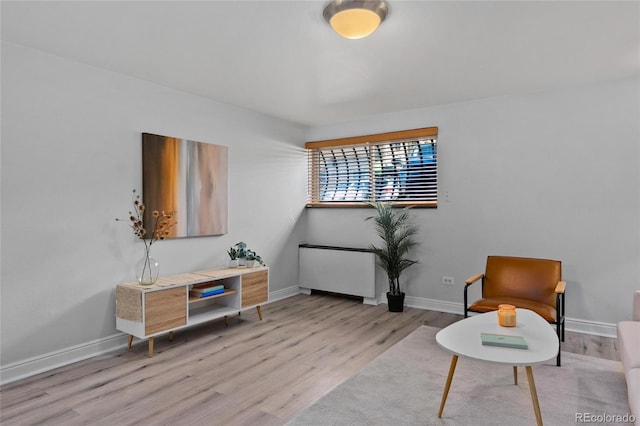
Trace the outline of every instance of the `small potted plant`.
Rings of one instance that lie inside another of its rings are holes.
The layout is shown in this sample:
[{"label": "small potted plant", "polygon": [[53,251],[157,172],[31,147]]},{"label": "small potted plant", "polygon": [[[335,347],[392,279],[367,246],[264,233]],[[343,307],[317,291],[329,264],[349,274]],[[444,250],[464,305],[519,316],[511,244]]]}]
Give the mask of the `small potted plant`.
[{"label": "small potted plant", "polygon": [[246,266],[249,267],[253,267],[255,263],[255,252],[249,249],[247,249],[246,257],[245,258]]},{"label": "small potted plant", "polygon": [[240,243],[236,243],[235,248],[237,252],[237,256],[239,264],[239,266],[246,266],[247,247],[246,243],[242,242],[238,242]]},{"label": "small potted plant", "polygon": [[264,265],[264,262],[261,257],[254,251],[248,248],[246,243],[242,242],[239,242],[227,252],[231,258],[231,250],[233,250],[238,262],[238,266],[242,266],[253,267],[257,261],[260,265]]},{"label": "small potted plant", "polygon": [[254,266],[256,262],[261,265],[265,265],[262,259],[255,251],[248,249],[247,248],[246,261],[246,266],[248,267],[252,267]]},{"label": "small potted plant", "polygon": [[237,248],[232,247],[227,250],[227,254],[229,255],[229,267],[232,268],[238,267],[238,253],[236,249]]},{"label": "small potted plant", "polygon": [[400,276],[403,271],[418,261],[407,258],[408,253],[417,243],[414,238],[417,233],[417,227],[411,223],[411,217],[406,208],[394,210],[390,203],[376,202],[370,204],[377,210],[377,215],[364,220],[374,219],[378,235],[384,243],[380,248],[372,244],[371,248],[378,258],[378,263],[386,272],[389,284],[389,292],[387,292],[388,306],[390,312],[403,312],[405,293],[400,290]]}]

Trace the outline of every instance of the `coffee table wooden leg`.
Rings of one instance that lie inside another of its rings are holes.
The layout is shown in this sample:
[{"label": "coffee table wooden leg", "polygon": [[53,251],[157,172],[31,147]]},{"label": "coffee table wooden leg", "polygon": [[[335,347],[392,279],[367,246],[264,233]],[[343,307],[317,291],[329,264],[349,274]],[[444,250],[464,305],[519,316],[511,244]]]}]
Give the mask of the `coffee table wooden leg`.
[{"label": "coffee table wooden leg", "polygon": [[440,406],[438,415],[439,419],[442,415],[448,394],[453,376],[457,362],[458,356],[454,354],[451,361],[449,373],[447,379],[444,390]]},{"label": "coffee table wooden leg", "polygon": [[150,337],[148,341],[148,357],[151,358],[153,357],[154,349],[154,337]]},{"label": "coffee table wooden leg", "polygon": [[530,391],[535,413],[538,426],[542,426],[543,424],[536,390],[535,385],[533,374],[531,365],[525,367],[529,384]]},{"label": "coffee table wooden leg", "polygon": [[257,305],[259,306],[256,306],[257,312],[259,316],[260,321],[261,320],[263,319],[262,315],[261,306]]},{"label": "coffee table wooden leg", "polygon": [[129,335],[128,344],[128,349],[131,349],[134,336],[133,335]]},{"label": "coffee table wooden leg", "polygon": [[513,366],[514,383],[516,385],[518,384],[517,373],[517,366]]}]

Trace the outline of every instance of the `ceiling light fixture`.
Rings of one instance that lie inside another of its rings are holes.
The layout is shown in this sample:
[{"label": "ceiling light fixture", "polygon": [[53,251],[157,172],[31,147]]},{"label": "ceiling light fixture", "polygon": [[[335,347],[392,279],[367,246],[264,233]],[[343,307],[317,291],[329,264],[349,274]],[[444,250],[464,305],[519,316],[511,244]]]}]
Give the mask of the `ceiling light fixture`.
[{"label": "ceiling light fixture", "polygon": [[345,38],[354,39],[364,38],[374,32],[387,16],[389,10],[385,1],[360,0],[335,0],[325,6],[323,13],[324,18],[338,34]]}]

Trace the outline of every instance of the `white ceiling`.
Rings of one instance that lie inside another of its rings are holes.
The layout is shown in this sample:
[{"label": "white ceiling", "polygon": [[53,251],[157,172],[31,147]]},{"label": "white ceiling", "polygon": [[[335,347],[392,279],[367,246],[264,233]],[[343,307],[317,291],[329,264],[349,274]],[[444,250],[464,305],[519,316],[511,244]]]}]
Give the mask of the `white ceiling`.
[{"label": "white ceiling", "polygon": [[640,2],[467,1],[413,1],[389,0],[390,15],[370,38],[349,41],[336,35],[322,18],[323,1],[262,1],[176,1],[104,2],[86,1],[64,2],[1,1],[1,40],[35,48],[77,61],[307,125],[320,125],[346,121],[374,114],[489,97],[508,95],[640,75]]}]

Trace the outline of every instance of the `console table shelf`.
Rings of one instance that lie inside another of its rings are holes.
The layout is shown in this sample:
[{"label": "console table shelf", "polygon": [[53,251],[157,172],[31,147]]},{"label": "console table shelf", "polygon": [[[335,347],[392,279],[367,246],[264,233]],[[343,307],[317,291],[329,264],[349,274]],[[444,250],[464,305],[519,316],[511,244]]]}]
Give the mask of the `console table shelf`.
[{"label": "console table shelf", "polygon": [[188,321],[188,325],[193,325],[212,320],[220,318],[221,316],[226,317],[235,314],[239,310],[228,307],[221,305],[210,307],[205,307],[193,309],[190,312]]},{"label": "console table shelf", "polygon": [[227,296],[231,294],[234,294],[238,292],[235,290],[230,289],[226,289],[225,288],[224,293],[212,295],[212,296],[203,297],[189,296],[189,303],[195,303],[203,301]]},{"label": "console table shelf", "polygon": [[[262,317],[261,305],[268,302],[269,287],[268,268],[263,266],[248,268],[220,268],[162,277],[153,285],[143,286],[135,282],[123,283],[116,285],[116,328],[130,335],[129,344],[130,349],[134,337],[149,340],[149,357],[153,357],[153,344],[155,336],[168,333],[171,340],[174,331],[180,329],[224,317],[226,323],[228,316],[255,307],[261,321]],[[190,296],[190,291],[194,286],[204,284],[224,285],[224,293],[203,297]]]}]

